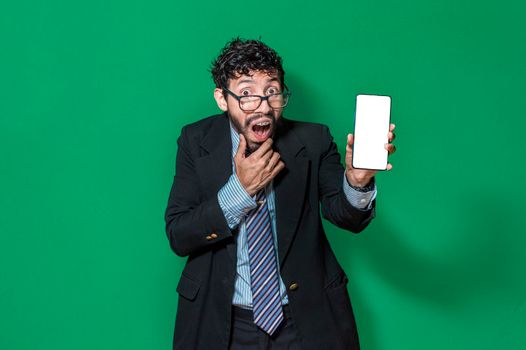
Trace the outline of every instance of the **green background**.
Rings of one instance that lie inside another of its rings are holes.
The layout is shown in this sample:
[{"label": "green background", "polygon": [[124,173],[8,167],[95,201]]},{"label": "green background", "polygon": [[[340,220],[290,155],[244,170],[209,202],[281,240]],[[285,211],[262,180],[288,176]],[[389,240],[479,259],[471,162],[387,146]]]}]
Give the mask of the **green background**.
[{"label": "green background", "polygon": [[353,129],[354,97],[357,93],[391,94],[393,120],[397,125],[397,153],[392,158],[393,172],[378,174],[377,218],[361,235],[352,235],[324,223],[341,264],[351,277],[349,286],[364,350],[427,349],[526,349],[526,263],[524,157],[526,70],[525,6],[519,1],[329,1],[237,2],[203,1],[196,3],[158,0],[106,1],[19,1],[0,4],[0,349],[170,349],[177,300],[176,285],[185,260],[171,253],[164,231],[163,215],[174,171],[176,140],[183,125],[217,112],[208,67],[223,45],[232,37],[261,38],[283,56],[287,82],[294,95],[286,112],[289,118],[327,123],[342,152],[346,133]]}]

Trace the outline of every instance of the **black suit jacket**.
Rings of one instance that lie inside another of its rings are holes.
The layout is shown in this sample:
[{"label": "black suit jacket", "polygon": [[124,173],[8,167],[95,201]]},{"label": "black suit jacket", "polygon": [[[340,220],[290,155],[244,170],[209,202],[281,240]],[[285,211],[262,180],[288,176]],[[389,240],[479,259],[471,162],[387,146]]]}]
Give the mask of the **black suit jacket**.
[{"label": "black suit jacket", "polygon": [[[374,216],[374,210],[358,210],[349,204],[344,194],[342,185],[344,173],[339,154],[327,127],[319,124],[292,121],[281,118],[274,144],[286,166],[274,180],[278,250],[281,276],[288,289],[289,305],[304,349],[359,349],[355,322],[346,286],[348,280],[332,252],[323,229],[320,214],[320,203],[323,216],[339,227],[355,232],[363,230]],[[166,229],[171,247],[177,255],[188,258],[177,288],[179,298],[174,337],[173,349],[228,349],[232,315],[231,311],[236,271],[236,230],[230,229],[218,202],[217,194],[232,173],[232,147],[228,117],[223,114],[210,117],[184,127],[178,140],[176,171],[166,212]]]}]

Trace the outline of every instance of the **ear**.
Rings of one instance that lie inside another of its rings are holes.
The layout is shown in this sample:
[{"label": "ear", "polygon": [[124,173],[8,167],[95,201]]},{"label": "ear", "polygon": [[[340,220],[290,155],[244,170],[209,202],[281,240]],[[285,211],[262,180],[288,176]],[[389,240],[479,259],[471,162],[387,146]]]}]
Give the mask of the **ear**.
[{"label": "ear", "polygon": [[227,111],[228,107],[227,102],[224,95],[223,90],[219,88],[215,88],[214,91],[214,97],[219,108],[223,111]]}]

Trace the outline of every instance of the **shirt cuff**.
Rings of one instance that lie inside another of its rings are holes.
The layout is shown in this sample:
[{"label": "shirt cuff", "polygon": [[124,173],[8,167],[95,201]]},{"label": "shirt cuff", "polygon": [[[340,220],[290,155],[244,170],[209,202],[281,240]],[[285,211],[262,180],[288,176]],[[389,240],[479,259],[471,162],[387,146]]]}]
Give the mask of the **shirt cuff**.
[{"label": "shirt cuff", "polygon": [[257,206],[255,199],[249,195],[241,184],[235,173],[233,173],[226,184],[218,191],[218,198],[219,204],[224,214],[226,220],[231,230],[241,223],[240,222],[242,217],[249,211]]},{"label": "shirt cuff", "polygon": [[350,186],[344,173],[343,180],[343,189],[346,197],[350,204],[354,207],[363,210],[370,210],[372,206],[372,202],[375,198],[377,193],[376,183],[372,190],[367,192],[361,192],[355,189]]}]

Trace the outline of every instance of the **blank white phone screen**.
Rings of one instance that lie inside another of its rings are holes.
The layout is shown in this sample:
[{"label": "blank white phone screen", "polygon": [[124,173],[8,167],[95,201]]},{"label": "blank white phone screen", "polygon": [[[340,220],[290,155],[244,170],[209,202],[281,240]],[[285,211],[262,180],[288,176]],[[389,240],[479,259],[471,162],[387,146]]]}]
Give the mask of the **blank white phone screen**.
[{"label": "blank white phone screen", "polygon": [[355,168],[382,170],[386,170],[388,153],[384,146],[388,141],[388,136],[390,120],[391,100],[390,96],[368,95],[357,95],[356,102],[356,108],[354,138],[353,153],[352,163]]}]

